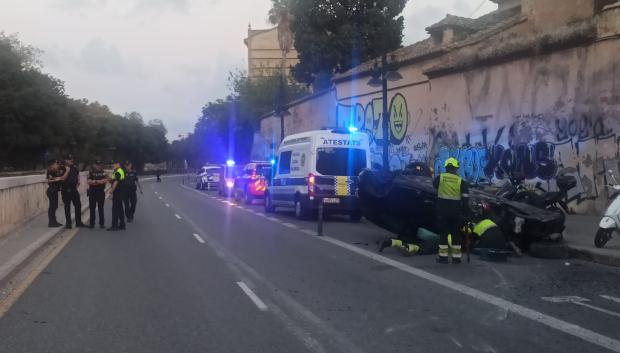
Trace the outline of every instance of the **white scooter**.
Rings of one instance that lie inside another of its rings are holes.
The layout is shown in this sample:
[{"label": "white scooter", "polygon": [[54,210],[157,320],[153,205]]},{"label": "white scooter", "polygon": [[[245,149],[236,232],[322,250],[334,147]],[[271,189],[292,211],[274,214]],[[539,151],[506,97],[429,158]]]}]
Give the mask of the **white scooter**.
[{"label": "white scooter", "polygon": [[612,170],[609,170],[608,173],[614,184],[607,185],[607,187],[611,187],[615,192],[614,199],[606,210],[604,215],[599,224],[599,228],[595,237],[595,246],[598,248],[602,248],[612,238],[612,234],[616,231],[620,232],[620,196],[620,186],[615,177]]}]

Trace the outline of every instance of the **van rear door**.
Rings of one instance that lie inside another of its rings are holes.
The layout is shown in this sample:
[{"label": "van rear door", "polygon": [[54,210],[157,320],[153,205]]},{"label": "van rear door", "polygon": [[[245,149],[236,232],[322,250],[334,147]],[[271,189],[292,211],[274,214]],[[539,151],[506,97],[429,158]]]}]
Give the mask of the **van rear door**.
[{"label": "van rear door", "polygon": [[363,169],[367,167],[367,150],[360,148],[336,147],[319,147],[316,151],[316,165],[315,169],[318,174],[314,177],[315,182],[314,189],[316,194],[325,197],[342,197],[355,195],[358,184],[358,175]]}]

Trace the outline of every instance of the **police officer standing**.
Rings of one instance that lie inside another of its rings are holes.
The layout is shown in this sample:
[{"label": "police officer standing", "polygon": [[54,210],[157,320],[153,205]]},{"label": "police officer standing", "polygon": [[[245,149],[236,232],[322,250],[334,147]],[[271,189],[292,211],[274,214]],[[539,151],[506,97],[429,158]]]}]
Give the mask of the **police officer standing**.
[{"label": "police officer standing", "polygon": [[137,173],[134,169],[132,164],[129,160],[124,163],[125,172],[126,170],[125,187],[126,192],[124,206],[125,210],[125,214],[127,218],[127,222],[132,222],[134,217],[135,212],[137,203],[137,193],[138,187],[141,194],[143,193],[138,177]]},{"label": "police officer standing", "polygon": [[104,171],[102,164],[99,160],[96,160],[94,164],[91,168],[88,175],[87,182],[89,186],[88,192],[90,215],[90,221],[89,228],[94,228],[96,219],[96,210],[98,207],[99,223],[101,229],[105,228],[104,215],[105,189],[108,179]]},{"label": "police officer standing", "polygon": [[[467,205],[468,191],[468,184],[458,176],[459,162],[454,158],[448,158],[445,163],[446,173],[441,174],[434,179],[433,184],[438,191],[437,210],[437,226],[440,232],[439,250],[438,255],[437,262],[442,263],[448,263],[450,251],[452,256],[452,263],[457,264],[461,263],[461,241],[460,230],[462,223],[462,217],[464,209]],[[451,235],[451,245],[449,245],[448,239],[448,235]]]},{"label": "police officer standing", "polygon": [[49,200],[48,215],[48,227],[59,227],[64,226],[58,222],[56,218],[56,211],[58,207],[58,195],[62,182],[61,175],[59,169],[59,164],[57,160],[52,160],[48,163],[48,167],[46,175],[46,179],[48,184],[48,188],[46,194]]},{"label": "police officer standing", "polygon": [[126,177],[125,172],[118,161],[113,163],[114,173],[110,181],[112,185],[110,192],[112,199],[112,226],[106,230],[110,231],[126,230],[125,221],[125,217],[123,208],[123,204],[125,196],[124,182]]},{"label": "police officer standing", "polygon": [[83,227],[84,225],[81,219],[81,202],[78,189],[80,184],[79,177],[79,170],[74,164],[73,156],[68,154],[65,158],[64,174],[62,177],[63,182],[61,188],[61,193],[64,206],[66,221],[65,227],[68,229],[72,229],[71,208],[71,204],[73,204],[75,209],[75,217],[76,221],[75,223],[76,227]]}]

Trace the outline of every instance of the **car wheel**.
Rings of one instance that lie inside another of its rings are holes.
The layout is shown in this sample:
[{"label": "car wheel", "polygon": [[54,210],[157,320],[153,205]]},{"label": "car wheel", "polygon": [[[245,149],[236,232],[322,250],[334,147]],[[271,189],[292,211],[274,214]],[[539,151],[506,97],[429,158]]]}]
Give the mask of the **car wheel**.
[{"label": "car wheel", "polygon": [[275,211],[275,207],[273,206],[273,202],[269,193],[266,193],[265,195],[264,208],[266,213],[272,213]]},{"label": "car wheel", "polygon": [[595,239],[595,245],[597,248],[601,248],[605,246],[606,244],[611,238],[613,230],[611,229],[607,229],[599,228],[596,234]]},{"label": "car wheel", "polygon": [[196,189],[199,190],[201,189],[201,185],[200,182],[197,182],[196,185]]},{"label": "car wheel", "polygon": [[352,222],[360,222],[362,218],[363,215],[362,214],[360,211],[356,211],[349,214],[349,220]]},{"label": "car wheel", "polygon": [[301,220],[303,220],[307,218],[308,217],[308,213],[304,206],[302,202],[301,202],[298,197],[295,201],[294,209],[295,211],[295,217]]},{"label": "car wheel", "polygon": [[253,203],[253,199],[254,199],[251,193],[246,190],[244,192],[244,198],[245,204],[250,205]]}]

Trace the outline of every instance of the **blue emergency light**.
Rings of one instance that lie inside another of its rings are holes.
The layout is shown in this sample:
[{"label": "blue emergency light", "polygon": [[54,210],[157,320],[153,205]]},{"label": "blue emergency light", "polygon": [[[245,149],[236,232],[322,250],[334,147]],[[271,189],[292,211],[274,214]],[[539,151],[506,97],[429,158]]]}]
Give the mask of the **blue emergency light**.
[{"label": "blue emergency light", "polygon": [[231,167],[235,165],[235,161],[233,160],[227,160],[226,163],[227,166]]}]

